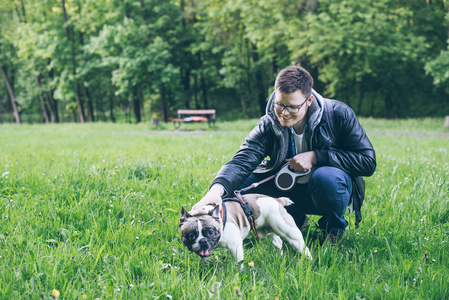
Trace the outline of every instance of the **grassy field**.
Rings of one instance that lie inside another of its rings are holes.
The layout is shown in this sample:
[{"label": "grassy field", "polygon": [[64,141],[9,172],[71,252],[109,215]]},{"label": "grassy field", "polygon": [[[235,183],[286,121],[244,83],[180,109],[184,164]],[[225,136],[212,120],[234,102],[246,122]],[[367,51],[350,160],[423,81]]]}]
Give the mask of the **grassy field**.
[{"label": "grassy field", "polygon": [[52,299],[52,291],[62,299],[277,299],[449,299],[449,136],[443,134],[442,121],[433,119],[393,121],[361,119],[377,152],[378,168],[373,176],[367,179],[367,197],[363,210],[363,220],[358,229],[354,229],[354,215],[346,216],[350,223],[340,247],[320,246],[315,234],[318,217],[313,216],[309,224],[307,242],[315,259],[310,263],[287,245],[282,256],[267,240],[258,244],[252,234],[245,246],[244,270],[233,265],[230,253],[219,248],[205,265],[182,245],[177,227],[181,205],[189,208],[202,197],[218,170],[237,150],[247,133],[255,124],[256,120],[220,123],[210,131],[205,124],[183,124],[183,129],[206,129],[199,131],[174,131],[170,123],[155,130],[148,124],[132,125],[128,124],[0,125],[0,299]]}]

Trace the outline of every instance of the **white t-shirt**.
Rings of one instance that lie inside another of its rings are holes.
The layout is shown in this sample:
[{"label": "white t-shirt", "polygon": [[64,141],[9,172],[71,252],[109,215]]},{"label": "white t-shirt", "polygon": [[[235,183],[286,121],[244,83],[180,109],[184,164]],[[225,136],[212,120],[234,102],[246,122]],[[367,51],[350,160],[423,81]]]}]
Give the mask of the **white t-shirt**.
[{"label": "white t-shirt", "polygon": [[[304,131],[302,134],[298,134],[293,130],[291,130],[295,146],[296,154],[294,155],[305,152],[309,151],[307,144],[307,140],[306,142]],[[297,183],[302,184],[306,184],[314,171],[315,170],[314,166],[311,171],[308,175],[302,176],[298,178]]]}]

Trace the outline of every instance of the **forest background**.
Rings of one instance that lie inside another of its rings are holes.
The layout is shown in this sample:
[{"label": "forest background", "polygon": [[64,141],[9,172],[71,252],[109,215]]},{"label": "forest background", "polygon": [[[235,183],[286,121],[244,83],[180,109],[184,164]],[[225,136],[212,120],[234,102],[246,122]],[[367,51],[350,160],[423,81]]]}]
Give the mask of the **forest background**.
[{"label": "forest background", "polygon": [[338,99],[349,104],[358,115],[385,118],[437,117],[449,114],[449,53],[448,49],[449,21],[449,1],[445,0],[245,0],[0,0],[0,122],[92,122],[97,121],[140,122],[155,118],[165,121],[174,116],[179,108],[215,108],[219,119],[228,120],[258,117],[264,113],[267,98],[273,89],[274,80],[279,70],[291,64],[298,64],[309,70],[315,79],[314,88],[324,96]]}]

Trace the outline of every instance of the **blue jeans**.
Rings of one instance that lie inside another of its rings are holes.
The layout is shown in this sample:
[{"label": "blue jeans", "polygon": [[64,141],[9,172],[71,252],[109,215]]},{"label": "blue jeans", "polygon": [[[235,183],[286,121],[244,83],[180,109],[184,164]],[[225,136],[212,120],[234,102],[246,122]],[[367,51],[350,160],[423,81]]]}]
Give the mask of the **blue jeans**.
[{"label": "blue jeans", "polygon": [[[337,168],[324,166],[316,169],[309,180],[307,184],[297,184],[291,191],[285,192],[278,190],[274,183],[274,179],[264,183],[253,189],[248,190],[244,193],[258,193],[268,195],[274,197],[289,197],[295,204],[285,207],[295,220],[296,224],[300,227],[304,220],[304,214],[311,214],[324,216],[318,222],[321,229],[325,230],[330,233],[339,234],[343,234],[348,224],[344,217],[345,212],[348,206],[352,189],[352,181],[349,175],[345,172]],[[244,181],[238,189],[241,189],[250,185],[255,182],[258,182],[274,173],[265,173],[263,174],[253,173]]]}]

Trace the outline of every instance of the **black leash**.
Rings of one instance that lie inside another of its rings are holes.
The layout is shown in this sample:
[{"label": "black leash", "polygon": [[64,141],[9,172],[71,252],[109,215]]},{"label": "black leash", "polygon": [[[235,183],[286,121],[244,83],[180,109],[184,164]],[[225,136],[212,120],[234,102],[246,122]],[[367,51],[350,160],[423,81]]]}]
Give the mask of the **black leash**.
[{"label": "black leash", "polygon": [[248,202],[245,201],[241,193],[256,187],[263,183],[264,183],[274,178],[277,175],[272,175],[258,182],[254,183],[247,187],[240,190],[234,191],[234,198],[226,198],[222,200],[222,204],[223,210],[222,208],[223,230],[226,223],[227,216],[227,212],[225,202],[229,202],[231,201],[239,203],[243,210],[246,217],[250,223],[251,229],[254,233],[256,237],[257,241],[259,241],[259,237],[256,230],[254,213]]}]

